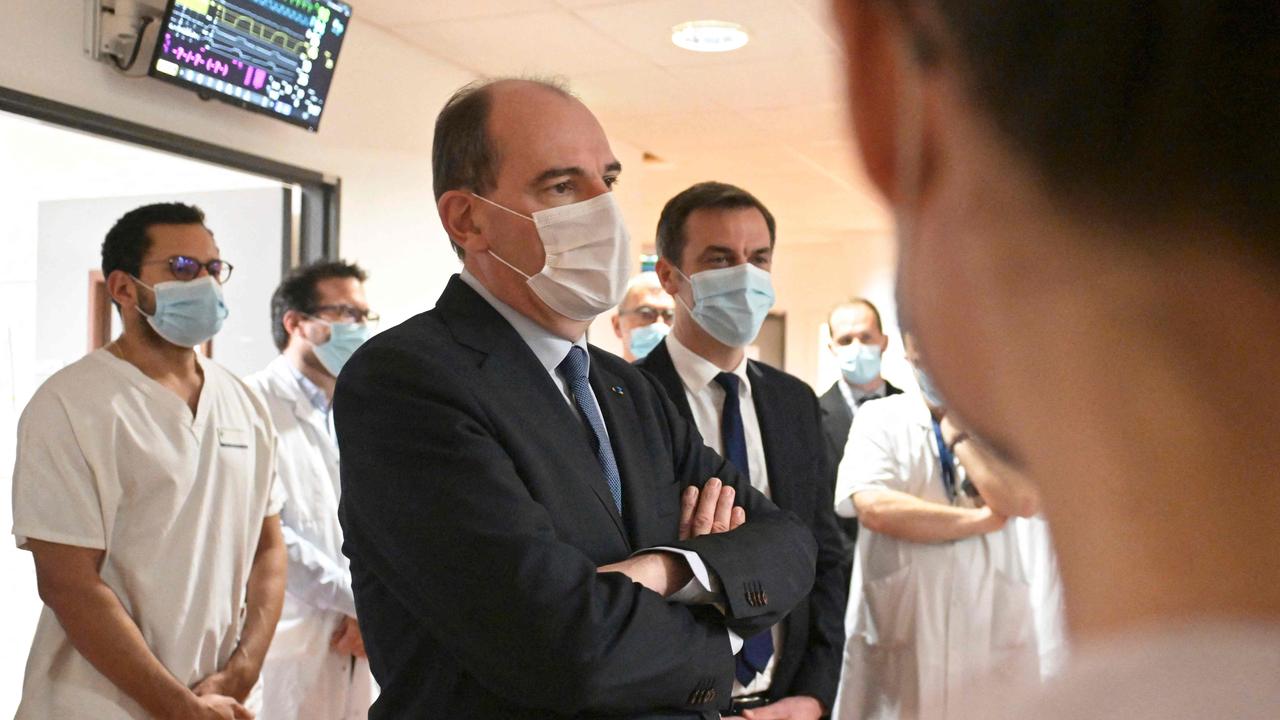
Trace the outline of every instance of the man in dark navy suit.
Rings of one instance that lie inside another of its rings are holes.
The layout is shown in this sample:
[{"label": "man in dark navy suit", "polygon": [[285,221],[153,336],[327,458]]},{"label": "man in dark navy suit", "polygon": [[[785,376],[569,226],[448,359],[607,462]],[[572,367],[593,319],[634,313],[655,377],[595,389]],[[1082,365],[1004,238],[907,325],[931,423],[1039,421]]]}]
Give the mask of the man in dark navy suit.
[{"label": "man in dark navy suit", "polygon": [[430,310],[372,339],[353,356],[339,379],[334,407],[342,457],[342,519],[363,638],[381,693],[371,718],[713,718],[728,705],[737,649],[806,599],[812,584],[816,550],[812,535],[793,515],[780,510],[708,447],[653,380],[620,359],[585,344],[589,321],[618,302],[632,267],[628,239],[611,188],[621,169],[596,118],[565,90],[547,83],[505,80],[464,87],[446,104],[437,121],[432,163],[438,212],[464,266]]},{"label": "man in dark navy suit", "polygon": [[848,587],[843,542],[832,507],[833,468],[828,464],[817,398],[804,381],[746,357],[745,346],[754,339],[773,302],[771,271],[776,234],[774,217],[758,199],[736,186],[704,181],[671,198],[662,211],[657,228],[658,273],[665,289],[677,300],[673,331],[638,366],[655,375],[684,417],[697,425],[704,438],[748,477],[752,486],[806,523],[819,542],[815,584],[811,595],[770,631],[749,638],[736,660],[733,712],[752,717],[817,719],[828,713],[835,699],[845,638],[843,624]]}]

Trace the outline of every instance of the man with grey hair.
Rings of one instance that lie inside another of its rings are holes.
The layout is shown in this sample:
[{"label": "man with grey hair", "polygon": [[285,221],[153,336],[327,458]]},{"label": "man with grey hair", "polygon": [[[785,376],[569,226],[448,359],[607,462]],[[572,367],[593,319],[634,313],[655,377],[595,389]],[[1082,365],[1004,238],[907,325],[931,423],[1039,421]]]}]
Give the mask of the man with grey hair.
[{"label": "man with grey hair", "polygon": [[373,338],[356,352],[340,375],[334,402],[342,461],[341,516],[365,648],[382,691],[371,718],[714,718],[729,701],[736,651],[747,638],[772,626],[806,596],[814,578],[815,541],[805,526],[759,493],[685,422],[657,383],[621,359],[586,344],[586,327],[620,300],[631,266],[629,238],[611,189],[622,169],[594,115],[564,89],[530,81],[499,80],[466,87],[450,99],[437,120],[433,164],[438,214],[465,267],[444,290],[433,309]]},{"label": "man with grey hair", "polygon": [[646,357],[669,333],[674,315],[674,300],[663,290],[656,273],[649,271],[637,275],[629,282],[623,299],[611,320],[615,334],[622,342],[622,355],[629,363]]}]

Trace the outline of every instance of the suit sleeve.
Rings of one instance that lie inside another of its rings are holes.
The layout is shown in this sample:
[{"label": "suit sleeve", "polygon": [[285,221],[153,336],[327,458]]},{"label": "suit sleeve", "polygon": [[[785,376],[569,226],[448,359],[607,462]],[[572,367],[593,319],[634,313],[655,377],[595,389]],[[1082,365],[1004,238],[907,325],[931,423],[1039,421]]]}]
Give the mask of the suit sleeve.
[{"label": "suit sleeve", "polygon": [[[814,506],[813,530],[818,546],[815,580],[813,589],[809,596],[809,644],[791,687],[791,695],[807,695],[818,698],[829,712],[833,709],[842,666],[845,637],[844,621],[848,595],[847,559],[845,538],[837,523],[833,507],[834,468],[824,453],[814,453]],[[815,411],[820,429],[821,413],[815,404]]]},{"label": "suit sleeve", "polygon": [[726,608],[725,624],[741,637],[749,637],[769,629],[799,603],[805,601],[814,581],[816,545],[812,532],[792,514],[781,510],[752,486],[734,467],[705,445],[694,424],[684,420],[655,379],[645,374],[652,388],[657,409],[669,428],[676,473],[681,485],[701,486],[713,476],[736,488],[735,504],[743,506],[748,520],[736,530],[676,542],[671,545],[697,552],[706,564],[721,580]]},{"label": "suit sleeve", "polygon": [[[624,714],[659,708],[685,708],[696,678],[715,676],[721,697],[728,697],[733,660],[720,621],[701,610],[671,603],[618,573],[597,574],[595,564],[578,549],[557,539],[548,511],[532,497],[480,406],[458,373],[433,361],[388,345],[367,345],[347,364],[337,386],[335,410],[342,455],[342,521],[348,555],[381,585],[479,683],[515,704],[565,714]],[[379,651],[374,639],[366,635],[372,655]],[[399,648],[384,648],[385,656],[398,654]]]}]

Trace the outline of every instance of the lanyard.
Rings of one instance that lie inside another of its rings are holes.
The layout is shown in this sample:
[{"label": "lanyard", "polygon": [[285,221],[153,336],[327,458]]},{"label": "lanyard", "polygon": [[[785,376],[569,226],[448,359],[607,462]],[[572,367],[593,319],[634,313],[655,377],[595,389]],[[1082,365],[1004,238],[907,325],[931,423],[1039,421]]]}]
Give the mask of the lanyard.
[{"label": "lanyard", "polygon": [[955,458],[945,442],[939,422],[934,418],[932,425],[941,464],[943,485],[949,501],[954,504],[956,496],[956,479]]}]

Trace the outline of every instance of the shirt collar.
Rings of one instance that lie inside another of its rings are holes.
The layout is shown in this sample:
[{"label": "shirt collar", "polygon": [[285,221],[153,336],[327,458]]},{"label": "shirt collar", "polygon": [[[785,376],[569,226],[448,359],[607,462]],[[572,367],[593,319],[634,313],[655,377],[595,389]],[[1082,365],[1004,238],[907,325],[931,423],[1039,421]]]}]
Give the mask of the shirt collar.
[{"label": "shirt collar", "polygon": [[[585,335],[573,343],[551,332],[500,300],[495,296],[467,270],[463,269],[458,277],[474,290],[508,322],[522,339],[549,373],[556,372],[560,364],[575,345],[587,351]],[[590,356],[588,351],[587,358],[589,372]]]},{"label": "shirt collar", "polygon": [[327,415],[330,410],[331,402],[322,389],[315,384],[304,375],[291,363],[286,362],[289,371],[302,389],[304,394],[315,409]]},{"label": "shirt collar", "polygon": [[[665,339],[674,366],[686,390],[692,393],[698,393],[706,389],[722,371],[719,367],[690,350],[678,341],[674,333],[669,333]],[[747,372],[748,359],[744,355],[739,365],[730,372],[738,377],[747,397],[751,396],[751,387]]]},{"label": "shirt collar", "polygon": [[886,396],[887,392],[887,386],[882,378],[879,387],[871,391],[864,391],[853,386],[841,376],[839,382],[839,386],[843,397],[848,406],[852,409],[856,409],[859,405],[868,400],[881,398]]}]

